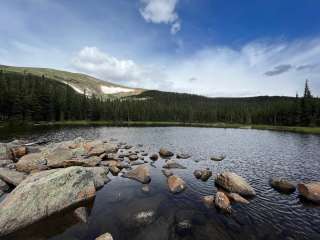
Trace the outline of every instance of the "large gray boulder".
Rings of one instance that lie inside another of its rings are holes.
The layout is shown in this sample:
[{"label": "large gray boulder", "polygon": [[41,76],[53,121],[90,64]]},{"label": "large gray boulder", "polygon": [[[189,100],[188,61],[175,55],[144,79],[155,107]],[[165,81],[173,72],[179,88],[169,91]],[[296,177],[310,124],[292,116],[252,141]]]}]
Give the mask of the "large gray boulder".
[{"label": "large gray boulder", "polygon": [[255,190],[247,183],[245,179],[244,179],[240,176],[232,172],[224,172],[216,176],[215,183],[226,190],[230,192],[237,193],[243,196],[255,196],[256,194]]},{"label": "large gray boulder", "polygon": [[123,174],[123,177],[133,179],[142,183],[149,183],[151,181],[150,172],[148,167],[144,165],[141,165],[130,171]]},{"label": "large gray boulder", "polygon": [[20,158],[16,165],[16,168],[18,171],[25,172],[29,173],[35,170],[39,170],[40,169],[44,166],[46,165],[46,161],[44,157],[41,153],[32,153],[30,154],[24,155],[24,156]]},{"label": "large gray boulder", "polygon": [[27,176],[27,174],[23,173],[17,171],[4,168],[0,168],[0,179],[1,179],[7,183],[8,183],[15,186],[19,185]]},{"label": "large gray boulder", "polygon": [[95,189],[93,176],[91,172],[82,167],[69,167],[71,168],[49,170],[33,174],[22,182],[0,203],[0,236],[2,236],[23,228],[49,216],[55,213],[78,205],[87,200],[92,199],[95,195],[96,190]]},{"label": "large gray boulder", "polygon": [[313,182],[309,183],[299,183],[298,186],[298,190],[300,194],[301,195],[308,200],[318,204],[320,204],[320,182]]}]

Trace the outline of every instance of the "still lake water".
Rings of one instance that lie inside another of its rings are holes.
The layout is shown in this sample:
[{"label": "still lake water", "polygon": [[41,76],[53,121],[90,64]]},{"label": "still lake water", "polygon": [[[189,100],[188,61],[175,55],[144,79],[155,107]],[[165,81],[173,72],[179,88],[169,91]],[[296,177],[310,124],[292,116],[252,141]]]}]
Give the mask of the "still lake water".
[{"label": "still lake water", "polygon": [[[158,152],[160,147],[165,147],[176,153],[187,153],[192,155],[191,159],[177,160],[188,169],[180,170],[173,169],[173,172],[183,178],[187,184],[187,190],[181,193],[174,195],[168,192],[165,176],[160,172],[165,161],[161,158],[151,167],[148,162],[151,173],[150,193],[146,193],[141,190],[143,185],[137,182],[126,178],[110,176],[111,181],[98,191],[95,199],[90,204],[90,214],[88,223],[77,223],[70,213],[61,213],[5,239],[13,239],[90,240],[106,232],[110,232],[115,240],[136,239],[160,240],[173,239],[286,239],[320,239],[320,208],[299,198],[297,192],[290,195],[281,194],[272,189],[268,182],[271,177],[282,177],[299,182],[304,181],[320,181],[320,136],[257,130],[171,127],[126,128],[120,127],[82,127],[80,128],[64,128],[47,131],[40,131],[14,136],[19,139],[40,140],[47,139],[53,141],[69,140],[79,137],[94,139],[107,139],[114,138],[135,146],[143,144],[139,149],[143,149],[149,153]],[[231,215],[226,215],[213,208],[207,208],[201,201],[201,196],[215,194],[217,190],[212,177],[206,183],[196,179],[193,175],[193,170],[209,168],[216,174],[226,170],[232,171],[243,177],[255,188],[257,195],[248,205],[235,204]],[[146,222],[139,224],[132,219],[142,211],[153,211],[154,215]],[[191,223],[191,230],[182,233],[177,224],[186,220]],[[214,162],[210,160],[210,156],[224,154],[228,157],[221,162]],[[12,136],[6,136],[2,134],[0,141],[11,140]]]}]

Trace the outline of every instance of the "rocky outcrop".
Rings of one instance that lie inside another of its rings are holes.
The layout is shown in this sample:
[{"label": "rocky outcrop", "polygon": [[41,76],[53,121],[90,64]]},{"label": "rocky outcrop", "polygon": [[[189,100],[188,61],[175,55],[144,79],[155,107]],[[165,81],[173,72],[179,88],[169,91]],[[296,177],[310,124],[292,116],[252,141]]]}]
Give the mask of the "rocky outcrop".
[{"label": "rocky outcrop", "polygon": [[215,182],[218,185],[226,190],[230,192],[237,193],[243,196],[255,196],[256,194],[255,190],[246,182],[246,180],[236,174],[232,172],[223,172],[216,177]]},{"label": "rocky outcrop", "polygon": [[147,166],[143,165],[144,166],[139,166],[136,168],[124,174],[123,177],[133,179],[138,181],[142,183],[149,183],[151,180],[149,168]]},{"label": "rocky outcrop", "polygon": [[6,169],[4,168],[0,168],[0,179],[1,179],[7,183],[12,185],[17,186],[27,177],[27,174],[23,173],[13,170]]},{"label": "rocky outcrop", "polygon": [[168,160],[164,166],[163,167],[163,168],[170,169],[175,169],[173,168],[178,169],[186,169],[186,167],[182,165],[181,164],[176,162],[177,161],[172,160]]},{"label": "rocky outcrop", "polygon": [[279,178],[272,178],[271,180],[270,178],[270,183],[271,187],[272,187],[276,190],[283,193],[293,193],[296,189],[296,185],[291,182],[287,180]]},{"label": "rocky outcrop", "polygon": [[34,170],[42,169],[43,166],[46,166],[47,161],[45,159],[41,153],[32,153],[24,156],[17,162],[16,167],[18,171],[29,173],[33,171]]},{"label": "rocky outcrop", "polygon": [[320,204],[320,182],[313,182],[309,183],[299,183],[298,186],[298,190],[301,196],[302,196],[306,199],[315,203]]},{"label": "rocky outcrop", "polygon": [[224,192],[218,191],[215,197],[215,206],[220,209],[226,212],[231,212],[231,209],[230,202],[227,196]]},{"label": "rocky outcrop", "polygon": [[168,177],[167,181],[170,192],[175,193],[179,193],[185,190],[186,188],[186,183],[179,177],[175,175],[171,175],[173,176]]},{"label": "rocky outcrop", "polygon": [[164,148],[161,148],[159,151],[160,156],[163,157],[167,158],[170,157],[174,156],[174,153]]},{"label": "rocky outcrop", "polygon": [[0,204],[0,236],[4,235],[23,228],[49,216],[55,213],[79,204],[94,197],[95,195],[95,188],[92,173],[84,168],[80,167],[71,167],[63,169],[44,171],[31,175],[15,188]]},{"label": "rocky outcrop", "polygon": [[110,233],[106,233],[96,238],[95,240],[113,240],[113,238],[111,234]]}]

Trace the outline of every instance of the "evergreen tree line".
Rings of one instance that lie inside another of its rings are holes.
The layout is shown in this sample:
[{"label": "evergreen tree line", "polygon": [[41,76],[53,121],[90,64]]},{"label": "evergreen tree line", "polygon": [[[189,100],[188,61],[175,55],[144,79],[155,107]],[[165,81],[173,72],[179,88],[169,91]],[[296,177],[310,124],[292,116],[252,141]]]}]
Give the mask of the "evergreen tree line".
[{"label": "evergreen tree line", "polygon": [[290,126],[320,126],[320,99],[312,96],[307,81],[303,97],[270,97],[266,96],[246,98],[209,98],[195,95],[153,91],[148,91],[136,96],[121,98],[102,98],[94,95],[89,97],[84,94],[79,94],[66,84],[54,80],[25,73],[7,72],[0,69],[0,121],[55,121],[78,120],[88,120],[97,121],[101,120],[118,122],[125,121],[170,121],[191,123],[207,123],[217,122],[251,124],[285,125]]}]

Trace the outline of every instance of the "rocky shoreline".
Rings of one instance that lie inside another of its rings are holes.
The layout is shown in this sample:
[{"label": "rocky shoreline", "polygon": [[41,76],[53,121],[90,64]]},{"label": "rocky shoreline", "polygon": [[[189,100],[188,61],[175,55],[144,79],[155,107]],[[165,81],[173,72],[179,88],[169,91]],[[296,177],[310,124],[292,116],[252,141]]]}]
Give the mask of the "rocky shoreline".
[{"label": "rocky shoreline", "polygon": [[[101,140],[87,140],[79,137],[73,140],[56,143],[31,143],[17,140],[9,143],[0,143],[0,197],[4,195],[0,205],[0,237],[22,229],[61,211],[73,209],[74,213],[81,221],[86,222],[88,212],[84,203],[94,198],[97,191],[110,181],[108,174],[119,176],[137,181],[143,184],[142,191],[149,192],[148,184],[153,180],[148,167],[160,158],[166,159],[161,171],[167,179],[168,191],[175,195],[187,189],[187,184],[182,177],[174,174],[171,169],[187,169],[182,163],[192,156],[185,153],[174,153],[167,149],[161,147],[158,153],[147,153],[141,144],[135,147],[123,142],[119,142],[115,139]],[[250,198],[256,196],[256,192],[245,179],[235,173],[226,171],[216,175],[214,179],[218,190],[216,195],[204,196],[202,200],[207,207],[216,207],[226,213],[232,213],[232,203],[249,204]],[[296,184],[282,178],[272,178],[269,185],[281,193],[289,194],[298,189],[300,195],[316,204],[320,204],[320,183],[316,182]],[[212,172],[208,169],[200,169],[193,172],[195,178],[205,182],[213,176]],[[112,239],[111,235],[107,233],[96,239]]]}]

